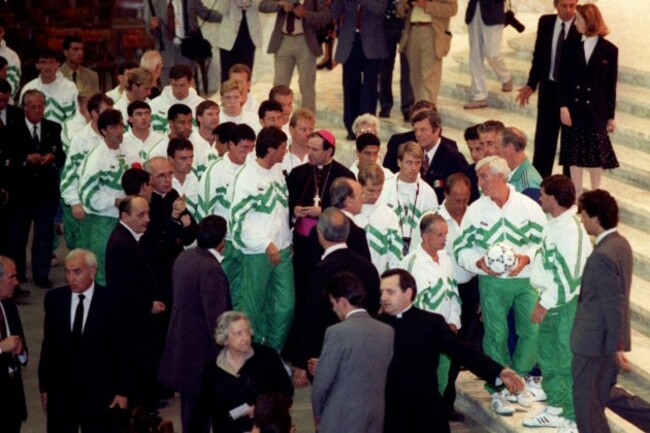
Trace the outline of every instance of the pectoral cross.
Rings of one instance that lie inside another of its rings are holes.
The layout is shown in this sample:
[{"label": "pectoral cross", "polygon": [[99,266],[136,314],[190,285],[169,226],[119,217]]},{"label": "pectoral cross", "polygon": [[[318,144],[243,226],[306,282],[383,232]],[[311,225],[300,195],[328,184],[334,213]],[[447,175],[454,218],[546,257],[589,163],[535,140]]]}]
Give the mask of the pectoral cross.
[{"label": "pectoral cross", "polygon": [[314,197],[313,202],[314,200],[314,206],[316,207],[320,207],[320,203],[321,199],[317,193]]}]

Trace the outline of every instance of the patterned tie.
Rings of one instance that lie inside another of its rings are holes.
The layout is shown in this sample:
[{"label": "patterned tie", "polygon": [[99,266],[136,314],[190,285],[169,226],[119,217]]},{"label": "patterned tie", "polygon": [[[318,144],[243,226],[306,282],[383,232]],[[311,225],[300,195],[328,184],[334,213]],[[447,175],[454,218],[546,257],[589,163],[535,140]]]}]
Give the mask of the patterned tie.
[{"label": "patterned tie", "polygon": [[428,154],[424,151],[420,172],[422,180],[425,176],[429,168],[430,162]]},{"label": "patterned tie", "polygon": [[37,125],[33,125],[32,135],[32,139],[36,147],[38,147],[40,143],[40,140],[38,134],[38,130]]},{"label": "patterned tie", "polygon": [[83,325],[84,307],[83,302],[85,298],[85,295],[81,294],[77,296],[79,301],[75,313],[72,332],[73,336],[77,338],[81,338]]},{"label": "patterned tie", "polygon": [[566,34],[565,29],[565,24],[563,21],[561,24],[561,29],[556,45],[556,49],[554,62],[553,69],[553,80],[558,81],[559,70],[560,60],[561,62],[562,49]]},{"label": "patterned tie", "polygon": [[176,27],[175,18],[175,11],[174,6],[172,0],[169,0],[167,8],[167,33],[169,39],[174,39],[175,35],[175,25]]}]

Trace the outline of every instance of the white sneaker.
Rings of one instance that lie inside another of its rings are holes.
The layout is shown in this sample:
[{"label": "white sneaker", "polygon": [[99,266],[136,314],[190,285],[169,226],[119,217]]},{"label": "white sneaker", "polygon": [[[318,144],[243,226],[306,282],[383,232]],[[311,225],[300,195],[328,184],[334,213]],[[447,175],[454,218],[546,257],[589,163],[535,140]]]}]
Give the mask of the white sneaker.
[{"label": "white sneaker", "polygon": [[577,426],[575,422],[570,420],[566,420],[564,425],[557,430],[557,433],[579,433]]},{"label": "white sneaker", "polygon": [[514,407],[510,403],[503,392],[495,392],[492,396],[492,401],[491,405],[493,410],[497,413],[501,415],[513,415],[515,411]]},{"label": "white sneaker", "polygon": [[506,399],[511,403],[517,403],[523,407],[531,407],[533,402],[532,397],[525,387],[521,392],[515,395],[506,390],[503,391]]},{"label": "white sneaker", "polygon": [[538,402],[547,400],[547,395],[543,389],[541,384],[542,378],[540,377],[526,376],[526,386],[531,396],[532,400]]},{"label": "white sneaker", "polygon": [[523,425],[527,427],[548,427],[552,428],[564,426],[568,420],[559,415],[555,415],[548,411],[548,406],[539,412],[531,418],[523,418]]}]

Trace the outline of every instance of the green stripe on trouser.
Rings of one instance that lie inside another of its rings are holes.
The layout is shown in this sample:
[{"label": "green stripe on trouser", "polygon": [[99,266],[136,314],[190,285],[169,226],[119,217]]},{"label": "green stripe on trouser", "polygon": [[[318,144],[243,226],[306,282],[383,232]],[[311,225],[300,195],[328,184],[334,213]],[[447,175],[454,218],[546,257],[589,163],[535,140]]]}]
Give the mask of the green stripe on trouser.
[{"label": "green stripe on trouser", "polygon": [[234,310],[237,311],[241,310],[239,307],[240,303],[239,290],[239,273],[241,266],[241,261],[242,253],[234,247],[232,241],[226,240],[223,255],[222,268],[227,276]]},{"label": "green stripe on trouser", "polygon": [[280,251],[281,261],[276,267],[270,265],[267,254],[242,254],[240,258],[239,282],[238,295],[239,300],[236,307],[248,315],[253,328],[255,341],[270,346],[278,351],[282,350],[292,322],[295,299],[293,265],[291,255],[291,248],[286,248]]},{"label": "green stripe on trouser", "polygon": [[[484,352],[496,362],[510,367],[521,376],[526,375],[536,362],[538,329],[538,325],[531,322],[530,318],[538,299],[538,294],[531,286],[528,278],[512,278],[506,279],[487,276],[479,276],[480,303],[485,331],[484,333],[483,346]],[[514,311],[516,332],[518,339],[514,354],[511,359],[508,349],[508,325],[507,321],[508,311],[512,307]],[[486,384],[486,388],[490,393],[497,392],[494,387]]]},{"label": "green stripe on trouser", "polygon": [[451,359],[446,353],[441,353],[439,357],[439,362],[437,370],[438,388],[440,396],[444,395],[445,391],[447,387],[449,376],[449,371],[451,363]]},{"label": "green stripe on trouser", "polygon": [[71,207],[65,204],[62,204],[64,235],[68,250],[72,250],[76,248],[80,248],[88,244],[84,238],[87,234],[84,226],[85,222],[85,218],[82,220],[78,220],[73,217]]},{"label": "green stripe on trouser", "polygon": [[118,218],[88,214],[86,214],[88,232],[88,248],[97,256],[97,274],[95,280],[100,285],[106,285],[105,260],[106,249],[108,240],[118,221]]},{"label": "green stripe on trouser", "polygon": [[570,337],[577,306],[577,297],[566,304],[549,310],[539,327],[539,343],[537,352],[539,365],[544,375],[544,388],[548,396],[547,405],[555,407],[561,407],[563,411],[562,416],[575,421],[575,414],[572,395],[573,380],[571,367],[573,355],[570,346]]}]

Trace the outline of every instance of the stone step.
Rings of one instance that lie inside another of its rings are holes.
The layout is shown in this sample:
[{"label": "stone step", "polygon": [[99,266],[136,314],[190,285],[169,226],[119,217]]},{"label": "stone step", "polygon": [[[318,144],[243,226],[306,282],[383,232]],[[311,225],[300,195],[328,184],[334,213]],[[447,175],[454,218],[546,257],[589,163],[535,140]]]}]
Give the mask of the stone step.
[{"label": "stone step", "polygon": [[[472,110],[463,110],[462,106],[466,99],[461,96],[469,91],[469,86],[462,83],[460,78],[446,84],[441,88],[441,95],[438,100],[438,105],[443,117],[443,124],[461,129],[463,129],[470,125],[482,122],[488,119],[503,119],[507,116],[507,124],[516,126],[524,131],[531,141],[534,136],[535,126],[534,114],[524,113],[514,110],[504,115],[503,109],[509,110],[509,105],[515,105],[514,100],[508,99],[512,96],[504,96],[501,92],[497,94],[491,93],[489,97],[490,106],[484,109]],[[611,177],[645,188],[650,188],[650,158],[649,154],[628,146],[618,141],[619,133],[612,135],[614,147],[620,164],[618,169],[606,171],[605,176]]]},{"label": "stone step", "polygon": [[[636,85],[623,81],[619,81],[617,85],[617,118],[621,113],[625,113],[647,120],[650,116],[650,107],[647,103],[650,98],[650,87]],[[509,70],[512,74],[515,87],[515,90],[525,85],[527,81],[531,63],[531,58],[522,59],[521,53],[516,51],[503,52]],[[468,74],[470,72],[468,59],[469,53],[467,52],[453,54],[454,61],[458,63],[461,71]],[[486,67],[486,73],[488,78],[497,82],[497,76],[491,68]],[[531,99],[531,107],[536,107],[536,93]]]},{"label": "stone step", "polygon": [[[619,84],[623,83],[635,86],[646,87],[650,87],[650,72],[619,64],[618,79]],[[514,55],[523,60],[530,62],[532,59],[532,54],[536,37],[536,33],[532,33],[514,37],[510,39],[506,42],[508,46],[514,50]]]},{"label": "stone step", "polygon": [[[491,432],[508,433],[532,433],[550,429],[530,428],[523,426],[523,419],[532,416],[544,408],[544,403],[539,402],[533,403],[533,406],[527,409],[517,405],[515,414],[511,416],[500,416],[491,409],[491,398],[482,386],[484,382],[469,371],[462,371],[456,381],[457,397],[455,405],[458,410],[474,420]],[[642,433],[640,430],[609,410],[605,410],[612,433]]]},{"label": "stone step", "polygon": [[[648,119],[619,110],[616,115],[618,130],[612,137],[615,142],[650,153],[650,131],[647,127]],[[454,99],[465,102],[470,99],[470,83],[471,79],[467,67],[462,64],[446,66],[440,92],[440,96]],[[535,119],[537,114],[536,99],[526,106],[522,108],[515,100],[517,92],[504,93],[500,91],[500,84],[495,80],[488,80],[488,88],[489,92],[488,101],[490,107],[506,110],[510,113],[517,114]],[[439,100],[438,105],[442,106]],[[459,104],[461,109],[463,104]],[[502,112],[500,117],[504,117]]]}]

